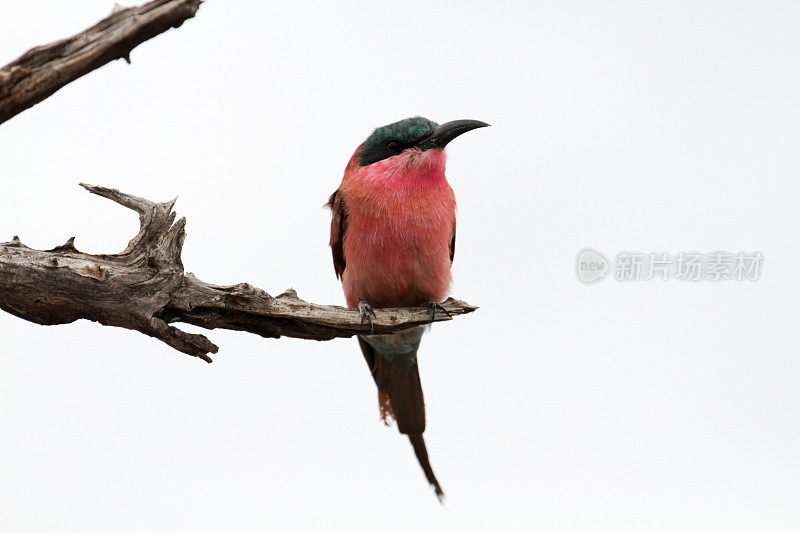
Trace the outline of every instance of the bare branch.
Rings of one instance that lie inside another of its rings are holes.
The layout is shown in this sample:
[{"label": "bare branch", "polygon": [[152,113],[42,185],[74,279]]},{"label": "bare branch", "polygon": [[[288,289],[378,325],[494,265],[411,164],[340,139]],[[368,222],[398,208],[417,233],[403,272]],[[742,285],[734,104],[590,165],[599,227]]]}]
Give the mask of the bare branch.
[{"label": "bare branch", "polygon": [[155,0],[137,7],[123,8],[115,7],[111,15],[84,31],[72,37],[46,45],[34,48],[0,69],[0,124],[45,99],[70,82],[116,59],[124,59],[130,64],[130,54],[133,48],[173,27],[177,28],[186,20],[193,17],[199,8],[202,0]]},{"label": "bare branch", "polygon": [[[46,251],[35,250],[26,246],[15,236],[10,242],[0,243],[0,308],[25,320],[46,325],[62,324],[84,319],[137,331],[161,340],[177,350],[210,361],[209,355],[219,349],[204,336],[182,331],[169,324],[180,322],[192,324],[208,329],[220,328],[244,331],[272,338],[286,336],[306,339],[325,340],[371,332],[368,324],[362,324],[358,310],[305,302],[291,289],[275,297],[246,283],[230,286],[218,286],[203,282],[190,273],[184,273],[181,252],[185,236],[185,218],[175,221],[174,202],[158,203],[103,187],[81,184],[87,190],[136,211],[140,218],[140,230],[121,254],[97,255],[82,253],[75,248],[74,237],[62,245]],[[372,331],[376,334],[389,333],[432,322],[427,307],[377,309]],[[442,304],[451,316],[469,313],[478,308],[451,298]],[[433,321],[451,320],[447,314],[438,312]]]}]

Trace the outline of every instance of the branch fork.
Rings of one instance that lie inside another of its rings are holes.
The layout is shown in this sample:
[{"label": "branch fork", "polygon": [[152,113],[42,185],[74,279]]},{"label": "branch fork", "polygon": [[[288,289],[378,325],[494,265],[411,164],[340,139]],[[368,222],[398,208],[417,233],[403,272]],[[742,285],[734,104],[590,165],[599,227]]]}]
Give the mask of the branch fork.
[{"label": "branch fork", "polygon": [[0,308],[25,320],[46,325],[63,324],[84,319],[137,331],[158,339],[179,351],[211,362],[209,354],[217,353],[218,347],[203,335],[184,332],[171,324],[182,322],[208,329],[220,328],[250,332],[268,338],[289,337],[324,340],[366,333],[381,334],[390,333],[472,312],[476,307],[451,298],[441,304],[446,313],[436,313],[432,319],[428,307],[376,309],[372,325],[362,324],[359,310],[305,302],[291,288],[275,297],[247,283],[224,287],[207,283],[184,271],[181,255],[185,234],[186,218],[177,219],[173,209],[175,200],[158,203],[105,187],[81,184],[87,190],[137,212],[140,220],[140,230],[121,254],[97,255],[80,252],[75,246],[73,236],[64,244],[45,251],[35,250],[24,245],[17,236],[0,246]]}]

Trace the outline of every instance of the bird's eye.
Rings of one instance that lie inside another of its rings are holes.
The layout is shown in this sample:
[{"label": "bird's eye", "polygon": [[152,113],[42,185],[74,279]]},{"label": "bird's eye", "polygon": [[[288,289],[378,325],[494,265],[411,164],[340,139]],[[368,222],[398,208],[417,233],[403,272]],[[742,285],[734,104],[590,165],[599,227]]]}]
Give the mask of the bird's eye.
[{"label": "bird's eye", "polygon": [[401,148],[400,144],[396,141],[390,141],[388,144],[388,149],[393,152],[400,152]]}]

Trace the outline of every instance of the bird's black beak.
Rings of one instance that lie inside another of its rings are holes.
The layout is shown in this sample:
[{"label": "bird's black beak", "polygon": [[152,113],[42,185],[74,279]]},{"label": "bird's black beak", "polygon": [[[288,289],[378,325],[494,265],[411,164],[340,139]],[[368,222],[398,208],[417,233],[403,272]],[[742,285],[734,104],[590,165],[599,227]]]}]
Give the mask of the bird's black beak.
[{"label": "bird's black beak", "polygon": [[443,148],[451,141],[462,134],[475,129],[490,126],[487,123],[475,120],[457,120],[442,124],[435,128],[433,132],[415,145],[422,151],[434,148]]}]

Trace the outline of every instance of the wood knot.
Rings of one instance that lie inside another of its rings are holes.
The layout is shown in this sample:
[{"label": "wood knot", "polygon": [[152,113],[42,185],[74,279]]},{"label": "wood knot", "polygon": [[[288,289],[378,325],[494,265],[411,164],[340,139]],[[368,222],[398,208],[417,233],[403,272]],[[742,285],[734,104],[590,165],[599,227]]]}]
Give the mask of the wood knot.
[{"label": "wood knot", "polygon": [[233,286],[231,293],[234,294],[253,294],[255,291],[254,287],[248,283],[244,282],[246,283],[241,283]]},{"label": "wood knot", "polygon": [[289,288],[275,298],[284,299],[299,299],[297,293],[294,289],[290,288]]},{"label": "wood knot", "polygon": [[103,267],[98,264],[94,264],[85,267],[78,272],[80,274],[85,276],[90,277],[99,281],[105,281],[108,277],[108,269]]},{"label": "wood knot", "polygon": [[78,252],[74,245],[75,237],[73,236],[68,239],[63,245],[57,246],[50,250],[46,250],[49,252]]}]

